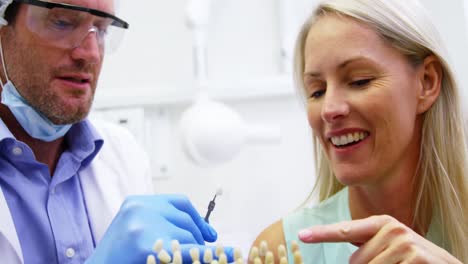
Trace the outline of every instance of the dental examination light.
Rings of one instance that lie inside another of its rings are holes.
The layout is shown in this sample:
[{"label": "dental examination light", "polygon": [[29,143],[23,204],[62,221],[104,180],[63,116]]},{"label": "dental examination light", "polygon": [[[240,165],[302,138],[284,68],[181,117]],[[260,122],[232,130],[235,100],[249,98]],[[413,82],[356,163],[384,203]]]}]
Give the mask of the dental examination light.
[{"label": "dental examination light", "polygon": [[220,164],[228,161],[235,157],[241,150],[243,146],[250,144],[273,143],[280,141],[281,135],[279,129],[273,126],[265,125],[248,125],[238,113],[231,108],[221,102],[215,101],[206,96],[199,95],[194,104],[183,113],[180,123],[181,134],[185,150],[193,161],[200,165],[205,166]]},{"label": "dental examination light", "polygon": [[265,143],[278,142],[281,137],[279,129],[272,126],[254,126],[248,125],[238,113],[225,104],[214,100],[209,97],[206,92],[207,80],[208,80],[206,51],[207,51],[206,39],[212,1],[210,0],[189,0],[186,11],[187,25],[192,31],[193,35],[193,48],[194,72],[196,84],[198,91],[194,103],[187,109],[182,114],[180,122],[180,131],[182,142],[184,149],[190,158],[198,165],[207,167],[224,163],[234,158],[241,150],[243,146],[249,143]]}]

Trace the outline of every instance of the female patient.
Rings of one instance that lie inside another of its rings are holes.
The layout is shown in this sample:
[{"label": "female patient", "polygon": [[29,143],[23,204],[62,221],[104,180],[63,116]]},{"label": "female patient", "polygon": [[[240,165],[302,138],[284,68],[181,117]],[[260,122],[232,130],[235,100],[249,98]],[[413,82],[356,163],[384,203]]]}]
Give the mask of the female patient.
[{"label": "female patient", "polygon": [[[301,93],[305,98],[309,122],[314,136],[317,171],[316,187],[319,191],[320,204],[313,208],[302,208],[271,225],[258,236],[255,245],[267,240],[271,248],[284,243],[290,249],[292,240],[301,240],[300,249],[305,263],[433,263],[453,263],[468,262],[468,196],[464,123],[461,112],[457,85],[442,42],[419,2],[407,0],[331,0],[322,3],[304,25],[296,46],[295,73]],[[289,252],[289,263],[293,259]]]}]

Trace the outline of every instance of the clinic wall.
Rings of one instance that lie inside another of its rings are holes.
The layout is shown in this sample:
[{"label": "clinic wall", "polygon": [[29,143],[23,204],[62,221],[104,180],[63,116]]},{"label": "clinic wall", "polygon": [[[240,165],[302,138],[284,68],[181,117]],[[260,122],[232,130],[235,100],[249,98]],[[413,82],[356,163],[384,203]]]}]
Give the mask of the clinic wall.
[{"label": "clinic wall", "polygon": [[448,48],[449,57],[449,61],[454,65],[454,69],[460,85],[462,98],[462,106],[466,114],[468,114],[468,76],[467,72],[468,66],[468,41],[467,37],[468,27],[468,19],[466,11],[468,10],[468,1],[464,0],[441,1],[433,0],[422,0],[429,12],[432,16],[436,26],[439,30],[442,38],[445,42]]},{"label": "clinic wall", "polygon": [[[193,201],[194,205],[204,214],[209,201],[220,185],[225,193],[217,199],[217,205],[211,220],[218,230],[221,242],[240,246],[246,250],[256,235],[267,225],[293,209],[304,200],[312,188],[314,179],[311,137],[303,107],[298,101],[290,84],[277,88],[282,90],[281,96],[269,96],[270,86],[260,87],[259,97],[239,99],[239,95],[251,93],[250,87],[236,84],[283,74],[280,48],[281,36],[279,32],[278,5],[276,0],[213,0],[213,22],[208,29],[208,76],[218,84],[210,88],[214,94],[228,94],[233,96],[221,99],[241,114],[247,123],[262,123],[273,124],[281,130],[282,138],[276,144],[246,146],[238,156],[228,163],[212,167],[201,167],[193,163],[184,152],[180,144],[178,124],[182,112],[190,105],[196,90],[192,67],[192,37],[185,24],[184,12],[187,1],[143,0],[121,1],[121,15],[130,22],[131,27],[119,52],[106,58],[95,106],[96,111],[112,111],[120,104],[128,108],[119,109],[119,114],[132,112],[129,118],[139,120],[137,125],[132,128],[151,158],[155,176],[155,191],[159,193],[180,192],[187,194]],[[462,0],[451,0],[448,6],[446,2],[435,0],[423,0],[448,44],[451,58],[458,70],[465,94],[468,80],[463,71],[468,68],[467,40]],[[164,114],[166,130],[156,129],[161,123],[161,110]],[[162,165],[166,165],[164,174],[159,173]],[[310,4],[300,0],[301,4]]]}]

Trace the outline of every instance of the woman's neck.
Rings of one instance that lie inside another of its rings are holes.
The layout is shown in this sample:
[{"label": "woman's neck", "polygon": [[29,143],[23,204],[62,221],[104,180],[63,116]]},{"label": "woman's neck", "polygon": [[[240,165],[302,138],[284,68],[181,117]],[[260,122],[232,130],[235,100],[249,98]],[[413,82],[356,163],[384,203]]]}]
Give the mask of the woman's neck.
[{"label": "woman's neck", "polygon": [[406,225],[412,228],[414,214],[413,207],[413,198],[412,191],[402,185],[402,188],[381,188],[362,186],[349,186],[349,206],[352,219],[359,219],[368,217],[374,215],[390,215]]}]

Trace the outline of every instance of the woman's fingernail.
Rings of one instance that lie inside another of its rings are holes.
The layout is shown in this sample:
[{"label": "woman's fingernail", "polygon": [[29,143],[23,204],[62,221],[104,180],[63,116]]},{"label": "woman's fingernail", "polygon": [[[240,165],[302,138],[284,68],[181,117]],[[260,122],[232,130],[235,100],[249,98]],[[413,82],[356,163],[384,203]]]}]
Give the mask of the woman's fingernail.
[{"label": "woman's fingernail", "polygon": [[299,231],[298,235],[300,240],[307,240],[311,238],[312,238],[313,234],[313,232],[309,229],[304,229],[300,231]]}]

